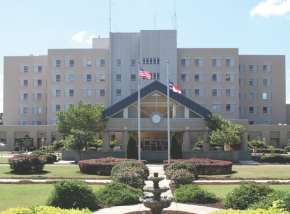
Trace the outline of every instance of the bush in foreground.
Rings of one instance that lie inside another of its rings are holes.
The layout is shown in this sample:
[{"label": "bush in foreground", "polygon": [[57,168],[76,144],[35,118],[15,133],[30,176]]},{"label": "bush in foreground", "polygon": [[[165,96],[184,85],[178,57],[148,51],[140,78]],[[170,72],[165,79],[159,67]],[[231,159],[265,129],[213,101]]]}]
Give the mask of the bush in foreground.
[{"label": "bush in foreground", "polygon": [[185,162],[181,161],[180,162],[176,162],[172,164],[168,167],[167,167],[165,172],[169,179],[171,179],[170,175],[174,172],[179,169],[185,169],[189,171],[189,172],[194,174],[196,179],[198,178],[198,174],[194,166],[191,165]]},{"label": "bush in foreground", "polygon": [[175,185],[176,188],[180,186],[179,185],[191,184],[194,180],[195,179],[195,175],[194,174],[189,172],[188,170],[184,169],[178,169],[168,175],[171,179],[171,180]]},{"label": "bush in foreground", "polygon": [[137,143],[135,139],[131,134],[128,139],[126,149],[125,158],[132,159],[138,159],[138,154]]},{"label": "bush in foreground", "polygon": [[176,200],[176,201],[189,202],[199,203],[203,204],[208,203],[212,203],[216,202],[216,195],[213,193],[208,192],[202,189],[198,186],[197,185],[187,184],[188,185],[183,185],[179,188],[174,190],[174,196]]},{"label": "bush in foreground", "polygon": [[98,201],[96,196],[93,192],[92,188],[87,184],[83,181],[77,180],[64,180],[66,179],[58,181],[55,185],[54,183],[54,188],[51,194],[47,200],[46,205],[68,209],[74,208],[84,209],[82,208],[87,208],[91,210],[96,209],[98,205]]},{"label": "bush in foreground", "polygon": [[102,188],[96,192],[96,195],[99,200],[102,204],[109,205],[121,205],[134,204],[139,203],[139,198],[143,195],[141,189],[137,189],[130,186],[130,185],[113,182],[111,183],[107,183],[104,188]]},{"label": "bush in foreground", "polygon": [[270,154],[272,155],[264,156],[258,156],[257,160],[260,162],[275,163],[290,163],[290,156],[277,154]]},{"label": "bush in foreground", "polygon": [[130,166],[126,167],[123,167],[121,168],[114,174],[112,179],[113,181],[114,182],[128,184],[133,187],[138,188],[142,188],[142,187],[144,184],[144,170],[140,167],[135,167]]},{"label": "bush in foreground", "polygon": [[78,210],[77,208],[76,210],[72,209],[62,209],[58,207],[39,206],[34,206],[36,207],[28,208],[10,208],[0,213],[1,214],[91,214],[91,211],[88,209]]},{"label": "bush in foreground", "polygon": [[144,174],[140,176],[142,176],[145,180],[149,174],[149,170],[147,166],[141,162],[134,161],[130,161],[128,162],[124,162],[117,165],[116,165],[112,168],[111,175],[114,176],[120,168],[132,166],[130,167],[140,167],[144,170]]},{"label": "bush in foreground", "polygon": [[43,169],[46,162],[46,158],[42,157],[13,157],[8,159],[8,162],[10,166],[10,169],[16,173],[24,173],[39,172]]},{"label": "bush in foreground", "polygon": [[264,184],[249,183],[251,184],[243,184],[240,186],[236,188],[231,192],[227,194],[225,199],[222,201],[222,205],[223,205],[230,208],[243,210],[250,206],[250,205],[259,201],[263,199],[269,194],[275,191],[268,185]]}]

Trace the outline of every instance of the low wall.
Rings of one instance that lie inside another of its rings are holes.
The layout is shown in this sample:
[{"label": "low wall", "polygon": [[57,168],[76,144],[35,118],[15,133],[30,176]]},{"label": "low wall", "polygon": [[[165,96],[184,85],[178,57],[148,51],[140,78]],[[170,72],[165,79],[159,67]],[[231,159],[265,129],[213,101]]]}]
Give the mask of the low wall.
[{"label": "low wall", "polygon": [[[210,151],[206,152],[202,151],[184,151],[183,154],[183,158],[186,159],[194,157],[199,158],[208,158],[216,160],[241,161],[239,160],[251,160],[251,151],[233,150],[235,151]],[[94,159],[104,157],[110,157],[108,156],[119,158],[125,158],[125,152],[107,152],[87,151],[81,151],[81,158],[82,160],[89,159]],[[167,151],[161,151],[151,152],[143,151],[145,152],[141,152],[141,158],[142,160],[153,161],[161,161],[166,160],[168,159],[168,155]],[[69,150],[65,150],[63,151],[62,152],[62,159],[65,160],[73,160],[77,161],[80,160],[79,156],[79,152],[74,152]]]}]

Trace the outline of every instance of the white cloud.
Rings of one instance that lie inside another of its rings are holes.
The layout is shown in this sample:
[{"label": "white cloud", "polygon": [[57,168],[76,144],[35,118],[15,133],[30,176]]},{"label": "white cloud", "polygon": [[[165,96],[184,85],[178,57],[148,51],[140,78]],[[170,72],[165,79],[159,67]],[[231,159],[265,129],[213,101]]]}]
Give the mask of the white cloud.
[{"label": "white cloud", "polygon": [[250,11],[250,15],[253,16],[257,15],[265,17],[268,17],[272,15],[282,15],[290,11],[290,0],[267,0],[259,3],[256,7],[251,9]]},{"label": "white cloud", "polygon": [[71,41],[75,41],[79,43],[86,44],[92,44],[92,38],[94,38],[94,34],[90,35],[91,36],[87,39],[85,38],[86,36],[87,31],[86,33],[86,31],[82,31],[74,35],[71,39]]},{"label": "white cloud", "polygon": [[285,18],[288,20],[290,20],[290,17],[288,16]]}]

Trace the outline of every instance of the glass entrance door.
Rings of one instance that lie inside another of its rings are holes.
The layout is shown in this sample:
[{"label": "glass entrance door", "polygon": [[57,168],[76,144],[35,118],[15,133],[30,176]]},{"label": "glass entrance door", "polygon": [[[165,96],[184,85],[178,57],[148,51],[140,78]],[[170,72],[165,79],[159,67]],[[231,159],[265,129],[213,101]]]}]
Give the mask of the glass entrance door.
[{"label": "glass entrance door", "polygon": [[143,148],[144,148],[144,151],[167,151],[168,147],[168,142],[167,138],[146,138],[144,139],[145,138],[141,139],[141,143]]}]

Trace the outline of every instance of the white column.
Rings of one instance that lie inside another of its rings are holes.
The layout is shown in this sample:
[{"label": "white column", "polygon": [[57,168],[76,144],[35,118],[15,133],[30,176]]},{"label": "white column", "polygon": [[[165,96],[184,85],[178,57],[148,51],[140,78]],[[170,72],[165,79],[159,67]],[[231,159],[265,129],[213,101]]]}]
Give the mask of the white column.
[{"label": "white column", "polygon": [[124,108],[123,111],[123,118],[128,118],[128,108]]},{"label": "white column", "polygon": [[189,118],[189,109],[185,107],[184,108],[184,118]]},{"label": "white column", "polygon": [[14,141],[15,141],[14,132],[15,131],[6,131],[6,149],[9,151],[13,151],[15,146]]},{"label": "white column", "polygon": [[207,130],[205,130],[203,134],[203,151],[210,151],[210,142],[209,144],[208,139],[209,131]]},{"label": "white column", "polygon": [[246,151],[248,148],[248,136],[247,131],[245,131],[242,133],[242,137],[241,150],[242,150]]},{"label": "white column", "polygon": [[110,135],[108,131],[104,131],[103,134],[103,151],[105,152],[110,151]]},{"label": "white column", "polygon": [[126,151],[127,142],[130,134],[128,131],[124,131],[122,134],[122,151]]}]

